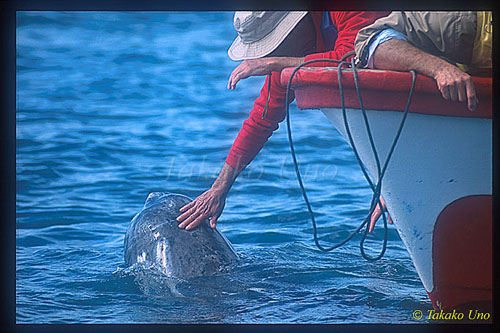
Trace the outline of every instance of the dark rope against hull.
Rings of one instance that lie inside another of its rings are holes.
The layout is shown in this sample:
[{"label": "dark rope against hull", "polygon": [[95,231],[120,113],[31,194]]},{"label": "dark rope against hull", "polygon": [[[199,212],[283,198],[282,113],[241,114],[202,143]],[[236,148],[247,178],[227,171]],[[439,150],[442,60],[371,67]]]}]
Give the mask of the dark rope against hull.
[{"label": "dark rope against hull", "polygon": [[[324,247],[319,243],[316,223],[313,211],[303,184],[299,169],[292,138],[289,108],[289,103],[286,103],[286,111],[287,129],[290,148],[298,181],[303,197],[308,209],[312,224],[315,244],[321,251],[328,252],[333,250],[343,245],[352,239],[368,222],[377,204],[381,206],[380,197],[382,181],[386,170],[405,123],[408,113],[414,90],[416,78],[416,73],[412,70],[412,82],[407,103],[400,123],[396,134],[393,140],[388,154],[381,170],[380,161],[378,156],[362,99],[358,82],[358,76],[354,58],[351,59],[351,63],[356,90],[360,104],[360,108],[362,112],[365,126],[370,143],[371,148],[374,155],[377,168],[378,179],[376,185],[371,180],[359,156],[358,151],[353,139],[347,117],[344,100],[344,94],[342,82],[342,66],[350,64],[343,60],[353,54],[348,52],[341,60],[327,59],[317,59],[308,61],[298,66],[293,70],[288,82],[286,92],[286,101],[289,101],[289,92],[291,87],[291,83],[296,73],[303,67],[309,64],[317,62],[330,62],[338,64],[337,68],[338,74],[338,80],[343,120],[349,142],[353,150],[358,163],[364,176],[373,192],[372,198],[368,215],[358,227],[343,240],[328,247]],[[361,254],[367,261],[374,261],[382,258],[386,250],[387,240],[387,219],[384,211],[382,213],[384,224],[384,239],[381,251],[376,257],[372,257],[367,254],[364,249],[364,245],[368,232],[368,225],[365,229],[360,241],[360,248]]]}]

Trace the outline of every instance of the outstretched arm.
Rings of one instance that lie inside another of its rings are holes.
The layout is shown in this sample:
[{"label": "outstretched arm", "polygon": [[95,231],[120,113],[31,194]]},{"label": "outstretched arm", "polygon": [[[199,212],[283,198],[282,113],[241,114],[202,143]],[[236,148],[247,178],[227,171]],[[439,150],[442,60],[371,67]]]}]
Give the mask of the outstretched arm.
[{"label": "outstretched arm", "polygon": [[[267,101],[268,89],[268,82],[269,78],[267,78],[260,95],[255,102],[249,117],[245,122],[230,150],[225,163],[219,175],[211,188],[202,194],[196,199],[181,209],[182,214],[178,218],[180,228],[192,229],[197,226],[206,219],[210,217],[210,224],[212,228],[215,228],[217,220],[222,213],[227,195],[238,174],[249,164],[261,149],[274,130],[278,129],[278,123],[284,119],[285,115],[285,104],[286,90],[280,86],[280,80],[279,73],[274,72],[272,76],[271,95],[268,112],[266,118],[262,120],[262,113]],[[292,91],[288,99],[292,100],[294,96]]]},{"label": "outstretched arm", "polygon": [[467,101],[468,109],[474,111],[479,101],[476,96],[475,88],[470,76],[455,66],[440,58],[425,52],[417,48],[405,41],[397,39],[390,39],[377,47],[373,55],[373,61],[374,67],[380,69],[399,70],[403,71],[414,70],[427,76],[434,78],[443,97],[448,100],[464,102]]},{"label": "outstretched arm", "polygon": [[234,69],[229,78],[227,89],[232,90],[236,89],[236,84],[241,80],[253,76],[263,76],[273,72],[280,72],[287,67],[297,67],[305,61],[303,57],[266,57],[262,58],[245,60],[238,66]]}]

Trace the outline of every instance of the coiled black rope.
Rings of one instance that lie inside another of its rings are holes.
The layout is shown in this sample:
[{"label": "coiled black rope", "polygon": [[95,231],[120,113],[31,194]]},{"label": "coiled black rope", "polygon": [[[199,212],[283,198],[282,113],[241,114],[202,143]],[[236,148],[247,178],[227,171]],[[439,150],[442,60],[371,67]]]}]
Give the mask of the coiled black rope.
[{"label": "coiled black rope", "polygon": [[[291,83],[296,73],[303,67],[309,64],[317,62],[328,62],[337,63],[338,80],[343,119],[350,145],[353,149],[357,161],[363,173],[373,192],[372,198],[368,215],[358,227],[348,236],[343,240],[329,247],[323,247],[318,241],[316,221],[301,178],[292,138],[289,110],[289,104],[286,102],[286,113],[288,136],[290,148],[298,181],[302,192],[303,197],[308,209],[312,224],[315,244],[321,250],[327,252],[331,251],[343,245],[353,238],[368,222],[377,204],[381,207],[380,196],[382,180],[405,123],[413,95],[416,78],[415,72],[411,70],[412,76],[412,82],[407,103],[397,132],[394,138],[382,169],[380,167],[380,163],[364,106],[362,100],[358,82],[357,71],[355,65],[355,58],[350,59],[357,93],[371,147],[376,161],[378,178],[376,186],[374,185],[367,172],[360,158],[349,127],[345,106],[343,88],[341,77],[342,70],[342,66],[350,64],[343,60],[353,53],[347,53],[341,60],[327,59],[317,59],[308,61],[298,66],[293,70],[288,82],[286,92],[286,101],[289,101],[289,92],[291,87]],[[384,254],[386,250],[387,240],[387,220],[384,212],[382,212],[384,223],[384,240],[382,248],[380,252],[376,257],[372,257],[366,254],[364,250],[364,243],[366,239],[368,231],[368,225],[365,230],[360,241],[360,248],[361,254],[367,261],[374,261],[380,259]]]}]

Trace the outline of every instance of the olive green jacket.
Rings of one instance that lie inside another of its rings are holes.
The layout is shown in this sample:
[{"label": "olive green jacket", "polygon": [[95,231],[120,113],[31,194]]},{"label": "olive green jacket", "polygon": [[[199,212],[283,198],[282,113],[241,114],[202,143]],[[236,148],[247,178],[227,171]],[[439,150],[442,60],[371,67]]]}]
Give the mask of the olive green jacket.
[{"label": "olive green jacket", "polygon": [[355,50],[358,61],[358,66],[366,67],[368,59],[368,51],[370,43],[382,30],[390,28],[405,34],[408,38],[408,42],[414,46],[426,52],[445,59],[453,63],[470,64],[472,56],[473,45],[477,27],[477,16],[476,12],[467,11],[455,12],[430,12],[393,12],[388,16],[379,19],[372,24],[360,30],[355,40]]}]

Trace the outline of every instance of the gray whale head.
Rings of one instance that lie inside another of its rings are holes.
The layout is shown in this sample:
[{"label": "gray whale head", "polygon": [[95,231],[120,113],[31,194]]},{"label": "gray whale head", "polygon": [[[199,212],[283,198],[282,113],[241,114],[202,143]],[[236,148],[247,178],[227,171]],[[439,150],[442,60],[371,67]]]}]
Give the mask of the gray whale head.
[{"label": "gray whale head", "polygon": [[221,272],[238,261],[238,257],[234,251],[230,243],[218,230],[209,227],[208,219],[197,227],[189,231],[179,228],[176,218],[180,215],[179,209],[192,200],[184,195],[161,192],[152,192],[148,197],[142,210],[132,220],[126,232],[124,243],[124,258],[127,266],[142,262],[156,267],[168,276],[182,278],[211,275]]}]

